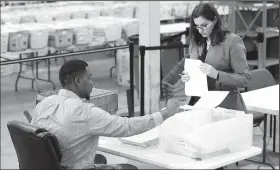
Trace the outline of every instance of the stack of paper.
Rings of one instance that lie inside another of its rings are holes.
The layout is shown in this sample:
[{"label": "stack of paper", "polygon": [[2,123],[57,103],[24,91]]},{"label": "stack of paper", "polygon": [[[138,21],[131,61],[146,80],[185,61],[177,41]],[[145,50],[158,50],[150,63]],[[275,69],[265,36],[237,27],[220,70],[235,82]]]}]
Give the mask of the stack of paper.
[{"label": "stack of paper", "polygon": [[148,131],[141,134],[128,137],[118,139],[121,141],[121,142],[132,145],[140,147],[146,148],[150,146],[157,145],[159,142],[159,127],[156,127]]}]

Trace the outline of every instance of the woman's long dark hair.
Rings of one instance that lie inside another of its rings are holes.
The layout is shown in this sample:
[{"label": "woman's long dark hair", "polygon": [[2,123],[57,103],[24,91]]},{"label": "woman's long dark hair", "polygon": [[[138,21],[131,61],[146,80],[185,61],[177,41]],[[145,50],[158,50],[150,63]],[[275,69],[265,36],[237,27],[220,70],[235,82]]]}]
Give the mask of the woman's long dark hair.
[{"label": "woman's long dark hair", "polygon": [[206,39],[207,38],[202,37],[202,36],[198,31],[194,22],[194,18],[203,17],[211,21],[214,21],[216,17],[216,22],[212,30],[212,32],[210,36],[211,44],[212,45],[214,46],[219,44],[225,40],[225,36],[228,31],[223,30],[222,27],[222,22],[220,17],[216,9],[213,5],[212,3],[204,3],[202,2],[198,4],[194,9],[191,16],[190,27],[190,34],[191,40],[195,42],[198,46],[202,46],[205,43]]}]

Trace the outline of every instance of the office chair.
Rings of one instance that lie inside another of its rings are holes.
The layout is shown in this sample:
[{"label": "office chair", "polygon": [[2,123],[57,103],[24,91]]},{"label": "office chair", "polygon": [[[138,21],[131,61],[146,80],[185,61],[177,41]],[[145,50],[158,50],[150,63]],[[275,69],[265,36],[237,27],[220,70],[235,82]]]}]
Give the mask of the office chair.
[{"label": "office chair", "polygon": [[[56,136],[50,133],[45,129],[32,124],[18,121],[10,121],[7,125],[13,144],[15,148],[19,163],[19,168],[22,169],[61,169],[63,170],[68,168],[60,165],[60,163],[62,156],[60,149],[58,140],[57,140]],[[107,164],[107,160],[106,157],[100,154],[96,154],[94,162],[96,164]],[[120,166],[127,167],[128,165],[119,164]]]},{"label": "office chair", "polygon": [[31,124],[18,121],[10,121],[7,125],[13,144],[15,148],[19,163],[19,168],[22,169],[63,169],[67,168],[60,165],[61,157],[62,157],[57,138],[53,134],[49,133],[46,129],[41,128]]}]

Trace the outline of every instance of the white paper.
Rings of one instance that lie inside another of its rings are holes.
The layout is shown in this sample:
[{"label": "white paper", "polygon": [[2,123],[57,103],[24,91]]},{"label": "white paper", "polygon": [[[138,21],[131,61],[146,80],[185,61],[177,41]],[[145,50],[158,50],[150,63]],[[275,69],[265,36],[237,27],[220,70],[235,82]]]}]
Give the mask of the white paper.
[{"label": "white paper", "polygon": [[125,142],[123,143],[135,145],[143,147],[148,147],[148,146],[153,144],[155,142],[152,142],[159,139],[159,127],[156,127],[152,129],[145,132],[141,134],[128,137],[120,138],[120,141]]},{"label": "white paper", "polygon": [[185,83],[185,92],[186,96],[201,96],[206,92],[208,91],[207,76],[201,71],[199,67],[202,62],[199,60],[189,59],[185,59],[185,66],[184,70],[189,73],[190,79],[189,81]]},{"label": "white paper", "polygon": [[187,105],[183,106],[180,106],[180,108],[185,110],[198,109],[198,108],[203,109],[211,109],[216,107],[220,104],[222,103],[222,102],[226,97],[229,93],[229,91],[207,91],[209,92],[205,92],[194,106]]},{"label": "white paper", "polygon": [[222,103],[222,102],[226,97],[229,93],[229,91],[209,91],[205,93],[198,101],[194,106],[196,108],[200,108],[209,109],[217,107],[218,105]]},{"label": "white paper", "polygon": [[178,108],[185,110],[192,110],[193,108],[193,106],[187,105],[183,105],[185,106],[181,106]]}]

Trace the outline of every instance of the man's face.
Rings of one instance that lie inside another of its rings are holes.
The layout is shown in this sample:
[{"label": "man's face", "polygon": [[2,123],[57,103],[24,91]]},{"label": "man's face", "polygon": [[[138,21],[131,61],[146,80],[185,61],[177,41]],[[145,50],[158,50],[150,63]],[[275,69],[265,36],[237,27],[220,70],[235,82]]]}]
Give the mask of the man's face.
[{"label": "man's face", "polygon": [[84,71],[84,74],[79,77],[80,80],[78,84],[78,90],[80,94],[80,97],[85,98],[88,100],[90,99],[90,94],[92,90],[93,86],[92,75],[90,71],[87,66],[85,73]]}]

